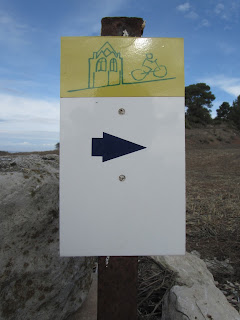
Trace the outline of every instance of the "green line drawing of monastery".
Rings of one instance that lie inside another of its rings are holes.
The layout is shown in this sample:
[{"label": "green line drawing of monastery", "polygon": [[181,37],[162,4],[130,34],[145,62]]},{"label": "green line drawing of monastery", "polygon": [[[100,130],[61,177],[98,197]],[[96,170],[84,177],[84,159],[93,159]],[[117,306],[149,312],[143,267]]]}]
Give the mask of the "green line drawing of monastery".
[{"label": "green line drawing of monastery", "polygon": [[109,43],[110,42],[106,42],[97,52],[93,52],[93,56],[88,59],[89,67],[88,88],[96,88],[110,86],[114,86],[119,85],[123,83],[123,60],[120,55],[120,52],[117,53]]}]

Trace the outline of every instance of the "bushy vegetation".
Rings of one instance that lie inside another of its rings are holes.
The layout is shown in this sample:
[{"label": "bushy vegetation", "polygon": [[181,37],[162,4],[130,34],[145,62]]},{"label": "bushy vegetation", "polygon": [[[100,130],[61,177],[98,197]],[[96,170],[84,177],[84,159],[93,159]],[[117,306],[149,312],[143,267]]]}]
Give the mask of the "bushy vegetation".
[{"label": "bushy vegetation", "polygon": [[210,87],[204,83],[199,83],[191,85],[190,85],[185,88],[185,105],[187,108],[186,115],[186,119],[187,119],[189,124],[207,124],[211,122],[211,118],[210,109],[212,106],[212,101],[215,100],[215,97],[210,90]]},{"label": "bushy vegetation", "polygon": [[218,116],[213,120],[211,116],[211,112],[212,102],[216,99],[210,88],[206,83],[199,83],[190,85],[185,88],[185,95],[186,117],[186,128],[190,129],[190,128],[198,126],[204,126],[208,124],[216,124],[227,123],[235,127],[240,130],[240,95],[233,102],[231,106],[228,102],[223,102],[216,111]]}]

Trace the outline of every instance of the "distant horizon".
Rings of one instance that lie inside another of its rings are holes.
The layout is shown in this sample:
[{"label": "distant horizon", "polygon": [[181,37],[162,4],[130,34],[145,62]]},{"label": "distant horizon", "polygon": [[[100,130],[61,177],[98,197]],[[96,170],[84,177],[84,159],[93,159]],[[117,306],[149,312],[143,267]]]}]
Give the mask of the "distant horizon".
[{"label": "distant horizon", "polygon": [[6,152],[11,154],[14,153],[27,153],[31,152],[29,153],[36,152],[45,152],[56,151],[56,149],[50,149],[42,150],[38,150],[32,149],[34,150],[22,150],[12,151],[4,150],[0,150],[0,152]]},{"label": "distant horizon", "polygon": [[4,150],[0,150],[0,152],[5,152],[10,154],[15,153],[25,153],[40,152],[44,152],[53,151],[57,151],[57,149],[53,149],[39,150],[34,150],[36,149],[28,151],[22,150],[12,151]]}]

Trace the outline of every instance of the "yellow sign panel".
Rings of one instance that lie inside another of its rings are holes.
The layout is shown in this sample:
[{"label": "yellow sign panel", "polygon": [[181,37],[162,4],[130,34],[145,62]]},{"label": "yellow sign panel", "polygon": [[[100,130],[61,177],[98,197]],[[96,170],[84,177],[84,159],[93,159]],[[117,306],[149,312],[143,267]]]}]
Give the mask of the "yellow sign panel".
[{"label": "yellow sign panel", "polygon": [[183,38],[144,38],[122,37],[63,37],[61,43],[61,97],[114,97],[177,96],[184,96],[184,59]]}]

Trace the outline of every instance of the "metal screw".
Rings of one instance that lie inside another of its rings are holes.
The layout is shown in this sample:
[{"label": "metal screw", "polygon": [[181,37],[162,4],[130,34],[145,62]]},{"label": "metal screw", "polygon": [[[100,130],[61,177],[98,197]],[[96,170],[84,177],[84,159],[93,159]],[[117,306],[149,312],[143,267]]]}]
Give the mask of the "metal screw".
[{"label": "metal screw", "polygon": [[120,108],[118,111],[118,112],[120,115],[124,115],[125,113],[125,109],[124,108]]},{"label": "metal screw", "polygon": [[126,176],[124,175],[120,175],[119,178],[120,181],[125,181],[126,180]]}]

